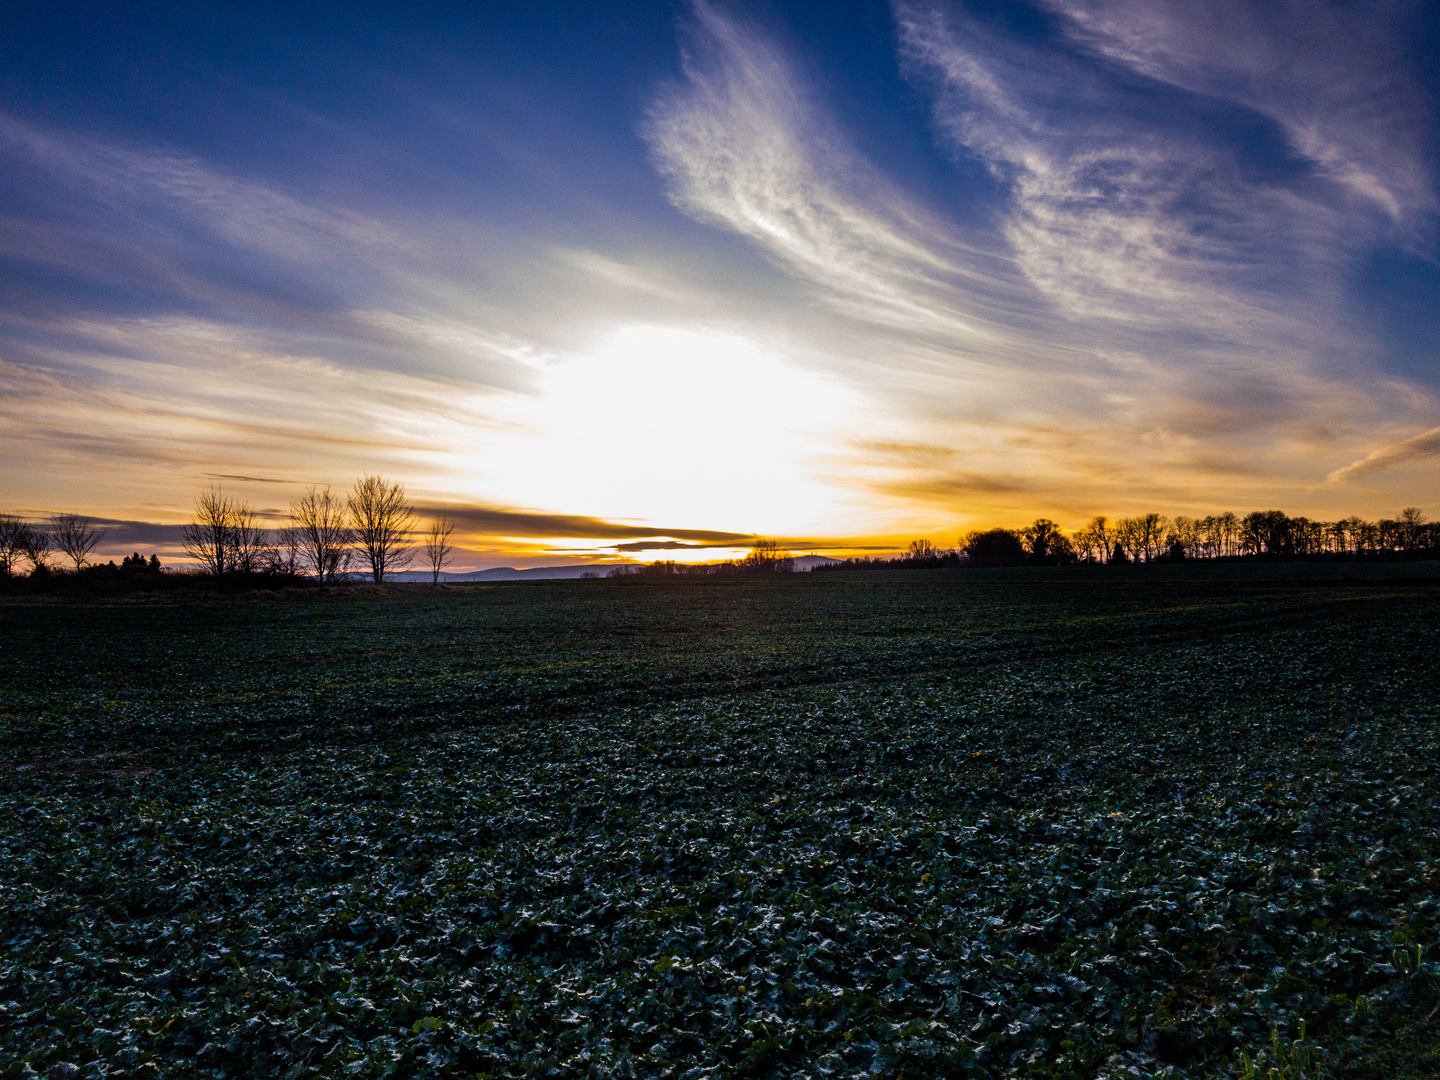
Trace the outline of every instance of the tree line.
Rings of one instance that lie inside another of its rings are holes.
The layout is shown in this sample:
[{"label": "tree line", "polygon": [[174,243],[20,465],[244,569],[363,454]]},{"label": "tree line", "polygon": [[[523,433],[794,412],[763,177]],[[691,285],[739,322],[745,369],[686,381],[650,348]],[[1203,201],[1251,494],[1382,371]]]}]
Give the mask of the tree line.
[{"label": "tree line", "polygon": [[[421,556],[435,583],[454,555],[454,520],[440,515],[422,525],[402,485],[376,475],[364,475],[345,496],[328,487],[311,487],[288,507],[290,524],[279,528],[266,527],[254,507],[213,487],[198,495],[191,520],[182,528],[182,545],[203,575],[222,580],[263,576],[282,578],[312,577],[319,582],[334,582],[348,576],[355,567],[366,570],[377,583]],[[60,514],[34,524],[11,514],[0,513],[0,575],[10,576],[28,566],[32,575],[44,576],[54,571],[50,560],[62,553],[76,575],[86,568],[106,532],[81,515]],[[159,559],[152,555],[148,562],[137,553],[123,562],[122,569],[159,572]]]},{"label": "tree line", "polygon": [[30,572],[42,576],[52,571],[51,558],[62,557],[72,562],[74,571],[79,572],[90,560],[90,556],[103,538],[105,530],[97,528],[84,516],[68,513],[57,514],[40,523],[27,522],[14,514],[0,513],[0,575],[11,576],[28,563]]},{"label": "tree line", "polygon": [[1113,521],[1098,516],[1073,535],[1073,545],[1078,557],[1090,561],[1152,561],[1163,556],[1173,559],[1209,559],[1251,556],[1300,557],[1331,555],[1356,556],[1425,551],[1440,547],[1440,523],[1427,522],[1419,507],[1405,507],[1395,519],[1367,521],[1355,516],[1328,522],[1288,515],[1278,510],[1252,512],[1241,517],[1229,512],[1197,519],[1183,516],[1168,519],[1155,513]]},{"label": "tree line", "polygon": [[346,578],[355,567],[367,570],[376,583],[411,564],[420,554],[436,582],[453,555],[454,520],[443,516],[432,519],[423,529],[402,484],[368,474],[357,480],[348,495],[340,495],[330,487],[311,487],[288,507],[291,524],[277,529],[264,528],[255,509],[212,487],[197,498],[193,518],[182,531],[184,549],[205,574],[216,578],[263,573],[312,577],[327,584]]},{"label": "tree line", "polygon": [[1198,518],[1151,513],[1115,519],[1098,515],[1081,528],[1069,533],[1043,517],[1020,529],[998,528],[971,531],[960,537],[955,548],[939,549],[929,540],[914,540],[905,554],[894,558],[856,558],[816,568],[820,570],[879,568],[930,568],[946,566],[993,566],[1136,563],[1253,558],[1283,559],[1329,557],[1353,558],[1440,555],[1440,522],[1428,522],[1417,507],[1406,507],[1395,518],[1368,522],[1356,516],[1330,522],[1288,515],[1279,510],[1259,511],[1240,516],[1230,512]]},{"label": "tree line", "polygon": [[[1274,510],[1196,518],[1152,513],[1114,519],[1100,515],[1071,533],[1043,517],[1022,528],[994,528],[967,532],[953,548],[940,548],[928,540],[916,540],[898,557],[859,557],[819,566],[817,570],[1127,563],[1252,558],[1440,556],[1440,522],[1428,522],[1418,507],[1405,507],[1396,518],[1367,521],[1354,516],[1327,523]],[[289,506],[289,526],[265,527],[253,506],[212,487],[197,497],[193,516],[182,530],[183,547],[204,575],[219,579],[260,576],[338,582],[360,567],[378,582],[421,557],[436,583],[454,553],[454,520],[440,515],[422,525],[402,485],[367,473],[343,496],[329,487],[311,487]],[[84,516],[64,512],[34,523],[0,512],[0,576],[12,576],[28,564],[32,576],[52,573],[51,559],[67,560],[76,574],[85,569],[105,533]],[[794,556],[774,541],[760,539],[742,559],[690,565],[668,560],[614,567],[607,577],[782,573],[794,570]],[[136,554],[123,560],[123,571],[159,574],[159,558]]]}]

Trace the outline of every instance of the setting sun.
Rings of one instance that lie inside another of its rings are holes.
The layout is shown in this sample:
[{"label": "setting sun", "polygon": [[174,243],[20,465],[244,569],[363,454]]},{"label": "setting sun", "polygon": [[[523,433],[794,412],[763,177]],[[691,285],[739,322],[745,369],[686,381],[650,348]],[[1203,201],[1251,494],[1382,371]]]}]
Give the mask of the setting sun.
[{"label": "setting sun", "polygon": [[763,534],[803,532],[830,516],[843,490],[824,475],[826,457],[859,420],[855,394],[833,379],[794,367],[772,351],[734,334],[635,325],[618,331],[593,352],[558,362],[544,372],[540,393],[521,404],[520,414],[530,421],[492,446],[496,460],[505,462],[501,493],[509,499],[646,524],[685,522],[699,528],[730,528]]}]

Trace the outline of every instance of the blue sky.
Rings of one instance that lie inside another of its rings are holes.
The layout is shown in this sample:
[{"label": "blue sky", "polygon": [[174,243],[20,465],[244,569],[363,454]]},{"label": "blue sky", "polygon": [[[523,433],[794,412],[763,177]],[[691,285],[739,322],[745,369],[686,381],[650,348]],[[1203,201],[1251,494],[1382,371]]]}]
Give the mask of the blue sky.
[{"label": "blue sky", "polygon": [[460,517],[470,565],[551,562],[683,542],[708,559],[760,535],[832,552],[1047,515],[1073,527],[1090,515],[1279,507],[1312,516],[1387,515],[1411,503],[1440,514],[1440,286],[1436,168],[1440,20],[1433,5],[1133,3],[948,4],[8,5],[0,9],[0,503],[31,516],[72,509],[118,522],[114,543],[164,542],[202,487],[219,482],[281,523],[288,503],[312,483],[344,487],[365,470],[403,479],[420,507]]}]

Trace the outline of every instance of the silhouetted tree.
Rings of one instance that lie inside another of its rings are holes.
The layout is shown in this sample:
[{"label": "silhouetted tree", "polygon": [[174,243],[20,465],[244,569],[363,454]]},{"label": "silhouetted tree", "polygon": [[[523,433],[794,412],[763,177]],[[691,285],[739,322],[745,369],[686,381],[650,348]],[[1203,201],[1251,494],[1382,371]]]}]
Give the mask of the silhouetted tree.
[{"label": "silhouetted tree", "polygon": [[232,574],[252,574],[264,570],[273,562],[274,550],[269,541],[268,531],[262,526],[253,507],[227,496],[219,488],[211,488],[197,497],[194,515],[182,532],[182,542],[187,553],[198,562],[205,573],[217,578]]},{"label": "silhouetted tree", "polygon": [[1365,527],[1366,523],[1356,515],[1333,523],[1330,528],[1334,550],[1343,554],[1358,553],[1362,550]]},{"label": "silhouetted tree", "polygon": [[938,557],[938,550],[930,540],[925,539],[911,541],[908,548],[908,557],[913,561],[921,561],[930,560]]},{"label": "silhouetted tree", "polygon": [[1232,512],[1227,511],[1215,517],[1215,533],[1221,557],[1232,557],[1239,554],[1240,523],[1238,517]]},{"label": "silhouetted tree", "polygon": [[1109,560],[1113,543],[1108,519],[1104,516],[1094,516],[1090,522],[1075,533],[1073,540],[1078,554],[1087,561],[1104,562]]},{"label": "silhouetted tree", "polygon": [[1196,557],[1200,552],[1200,523],[1194,519],[1184,516],[1176,516],[1171,523],[1165,542],[1170,558],[1176,561]]},{"label": "silhouetted tree", "polygon": [[25,524],[20,539],[20,550],[30,565],[32,575],[49,573],[48,559],[52,548],[52,539],[49,532],[43,525],[33,524]]},{"label": "silhouetted tree", "polygon": [[1219,558],[1230,553],[1226,550],[1225,533],[1226,528],[1223,516],[1208,515],[1196,523],[1196,541],[1199,555],[1204,558]]},{"label": "silhouetted tree", "polygon": [[231,546],[230,533],[235,507],[234,501],[217,488],[212,488],[197,496],[193,518],[182,530],[182,543],[187,554],[199,563],[203,571],[219,579],[233,569],[230,559]]},{"label": "silhouetted tree", "polygon": [[794,564],[792,553],[780,548],[777,542],[772,540],[759,540],[754,543],[751,550],[740,563],[741,570],[745,572],[793,572]]},{"label": "silhouetted tree", "polygon": [[272,560],[270,568],[273,572],[286,575],[298,575],[302,572],[301,555],[302,536],[298,527],[291,525],[275,530]]},{"label": "silhouetted tree", "polygon": [[1027,550],[1022,537],[1014,531],[1002,528],[970,532],[960,539],[960,547],[973,566],[1016,566],[1026,562]]},{"label": "silhouetted tree", "polygon": [[432,520],[425,537],[424,550],[427,561],[432,570],[432,583],[438,583],[439,576],[454,550],[451,540],[455,525],[454,521],[446,517],[440,517]]},{"label": "silhouetted tree", "polygon": [[236,504],[233,509],[229,533],[231,549],[229,557],[233,571],[242,574],[259,573],[272,567],[275,561],[275,550],[270,542],[268,530],[263,527],[255,510],[248,504]]},{"label": "silhouetted tree", "polygon": [[1139,518],[1141,544],[1147,562],[1152,561],[1160,555],[1165,548],[1165,539],[1169,523],[1166,517],[1157,513],[1148,513]]},{"label": "silhouetted tree", "polygon": [[1263,512],[1256,511],[1246,515],[1241,524],[1240,543],[1242,551],[1248,554],[1259,554],[1263,552],[1267,534]]},{"label": "silhouetted tree", "polygon": [[153,554],[147,559],[136,551],[130,556],[124,557],[121,564],[121,570],[128,573],[137,574],[157,575],[161,573],[161,566],[157,555]]},{"label": "silhouetted tree", "polygon": [[1023,530],[1021,535],[1029,553],[1031,561],[1040,564],[1048,563],[1058,558],[1063,552],[1068,553],[1071,547],[1057,524],[1049,519],[1039,518]]},{"label": "silhouetted tree", "polygon": [[1121,550],[1127,558],[1113,561],[1140,562],[1144,555],[1144,523],[1140,518],[1127,517],[1119,520],[1116,524],[1113,534],[1117,550]]},{"label": "silhouetted tree", "polygon": [[353,539],[348,523],[348,511],[343,501],[328,488],[318,489],[312,486],[305,495],[291,504],[290,515],[297,533],[299,563],[323,582],[333,582],[349,568],[353,554]]},{"label": "silhouetted tree", "polygon": [[1407,507],[1401,510],[1397,523],[1401,547],[1407,551],[1427,546],[1428,534],[1423,513],[1418,507]]},{"label": "silhouetted tree", "polygon": [[1130,561],[1153,561],[1165,548],[1165,539],[1169,522],[1167,518],[1155,512],[1121,519],[1114,530],[1114,539],[1126,553]]},{"label": "silhouetted tree", "polygon": [[1321,554],[1325,549],[1325,526],[1319,522],[1303,517],[1287,517],[1286,540],[1285,552],[1289,554],[1308,556]]},{"label": "silhouetted tree", "polygon": [[386,573],[408,566],[416,553],[407,543],[415,524],[414,512],[406,500],[404,485],[390,482],[379,476],[368,474],[357,481],[347,501],[352,532],[363,558],[368,561],[374,581],[383,582]]},{"label": "silhouetted tree", "polygon": [[0,513],[0,575],[9,576],[15,572],[17,562],[24,555],[24,546],[27,529],[26,523],[17,516],[6,513]]},{"label": "silhouetted tree", "polygon": [[88,518],[73,514],[56,514],[51,519],[51,532],[56,546],[74,565],[77,574],[105,534],[103,530],[93,528]]},{"label": "silhouetted tree", "polygon": [[1280,510],[1258,511],[1247,514],[1241,522],[1240,533],[1240,542],[1242,549],[1252,554],[1282,555],[1294,553],[1294,541],[1289,517]]}]

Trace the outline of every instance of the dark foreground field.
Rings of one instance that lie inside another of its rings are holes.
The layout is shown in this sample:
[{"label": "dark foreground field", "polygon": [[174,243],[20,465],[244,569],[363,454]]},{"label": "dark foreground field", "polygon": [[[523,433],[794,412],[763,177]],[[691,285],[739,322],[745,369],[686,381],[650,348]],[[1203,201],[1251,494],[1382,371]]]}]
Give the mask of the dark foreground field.
[{"label": "dark foreground field", "polygon": [[810,574],[781,579],[565,582],[205,600],[0,602],[0,1075],[49,1076],[1167,1076],[1238,1076],[1241,1051],[1315,1052],[1334,1077],[1402,1078],[1440,1075],[1436,926],[1440,588],[1428,581],[1223,581],[1223,569],[1160,581],[1140,572]]}]

